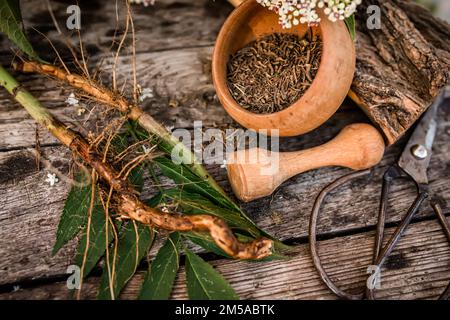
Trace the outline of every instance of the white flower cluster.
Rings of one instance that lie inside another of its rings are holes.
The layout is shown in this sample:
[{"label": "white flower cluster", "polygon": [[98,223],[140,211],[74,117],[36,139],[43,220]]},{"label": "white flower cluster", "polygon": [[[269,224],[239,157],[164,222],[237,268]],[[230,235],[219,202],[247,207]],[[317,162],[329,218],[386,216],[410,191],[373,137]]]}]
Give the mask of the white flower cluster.
[{"label": "white flower cluster", "polygon": [[129,0],[130,3],[135,4],[141,4],[145,6],[146,7],[150,5],[154,6],[155,0]]},{"label": "white flower cluster", "polygon": [[311,26],[316,25],[321,21],[315,8],[321,8],[330,20],[334,22],[338,20],[343,20],[351,16],[356,10],[357,5],[361,4],[361,0],[257,0],[258,3],[267,8],[274,11],[279,15],[280,23],[283,28],[290,28],[301,23],[306,23]]}]

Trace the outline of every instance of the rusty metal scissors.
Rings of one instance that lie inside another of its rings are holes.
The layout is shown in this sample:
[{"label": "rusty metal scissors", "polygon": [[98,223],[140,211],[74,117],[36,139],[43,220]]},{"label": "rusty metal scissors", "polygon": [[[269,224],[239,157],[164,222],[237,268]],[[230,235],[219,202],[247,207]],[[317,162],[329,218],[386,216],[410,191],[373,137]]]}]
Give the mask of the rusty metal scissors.
[{"label": "rusty metal scissors", "polygon": [[[379,211],[372,265],[376,267],[374,272],[378,272],[394,249],[399,240],[424,201],[429,197],[427,170],[431,159],[432,149],[437,127],[436,118],[437,110],[449,93],[447,87],[438,96],[422,117],[411,136],[397,163],[389,167],[384,174]],[[317,250],[316,229],[321,205],[327,194],[348,181],[367,175],[372,170],[365,170],[352,173],[338,179],[323,189],[317,197],[311,213],[309,228],[309,238],[311,255],[315,266],[322,280],[332,292],[341,298],[355,300],[364,298],[375,299],[375,286],[369,286],[358,294],[351,294],[340,289],[330,278],[323,267]],[[402,178],[410,179],[415,183],[417,196],[398,226],[385,245],[383,243],[388,195],[393,181]],[[437,202],[431,201],[431,205],[450,243],[450,225]],[[439,299],[450,299],[450,283]]]}]

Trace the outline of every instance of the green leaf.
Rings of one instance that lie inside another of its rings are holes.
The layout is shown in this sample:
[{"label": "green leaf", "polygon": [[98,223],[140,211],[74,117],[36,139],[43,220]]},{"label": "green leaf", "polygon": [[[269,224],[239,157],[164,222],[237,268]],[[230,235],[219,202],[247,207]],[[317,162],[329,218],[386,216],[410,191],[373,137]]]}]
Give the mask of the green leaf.
[{"label": "green leaf", "polygon": [[129,182],[133,185],[134,189],[141,193],[142,190],[144,185],[144,181],[143,176],[145,169],[144,171],[144,166],[139,166],[132,170],[128,178]]},{"label": "green leaf", "polygon": [[[92,216],[89,237],[89,246],[86,255],[86,260],[83,272],[83,277],[87,276],[97,264],[101,257],[104,256],[106,249],[106,217],[102,206],[97,199],[96,201]],[[86,230],[84,230],[77,249],[77,254],[74,262],[79,266],[83,265],[83,261],[85,252],[87,235]],[[130,183],[134,184],[139,190],[142,189],[143,181],[142,177],[143,169],[137,168],[131,172],[129,179]],[[108,226],[108,245],[114,240],[113,225],[112,227],[111,222]],[[121,225],[121,221],[116,221],[115,224],[116,229],[119,229]]]},{"label": "green leaf", "polygon": [[112,154],[117,155],[121,153],[127,149],[127,147],[131,145],[129,140],[130,136],[129,132],[125,131],[117,134],[113,137],[110,143],[109,152]]},{"label": "green leaf", "polygon": [[22,23],[19,2],[18,0],[0,0],[0,31],[6,34],[9,39],[19,47],[19,49],[33,59],[39,59],[37,55],[32,46],[28,40],[22,28],[21,23]]},{"label": "green leaf", "polygon": [[226,208],[222,208],[216,205],[201,195],[192,193],[183,190],[171,189],[164,192],[164,197],[174,200],[180,204],[184,213],[189,215],[204,214],[215,216],[221,218],[226,221],[231,228],[238,229],[247,232],[255,238],[261,236],[261,231],[254,223],[247,219],[238,212]]},{"label": "green leaf", "polygon": [[[197,196],[196,200],[192,195],[193,201],[186,205],[191,207],[193,214],[198,213],[212,214],[222,218],[236,227],[249,233],[254,236],[258,236],[263,235],[276,241],[272,236],[257,227],[251,219],[245,215],[243,211],[232,201],[215,188],[210,182],[201,178],[193,172],[189,166],[174,163],[168,155],[167,157],[160,157],[153,159],[153,162],[158,165],[164,175],[170,178],[178,185],[178,189],[188,192]],[[137,141],[148,138],[148,133],[142,131],[135,122],[130,122],[129,125],[130,132]],[[209,201],[207,207],[199,208],[193,208],[192,204],[197,200],[202,201],[205,205],[205,200]],[[160,144],[158,146],[170,155],[172,148],[166,149]],[[207,199],[202,199],[202,196]]]},{"label": "green leaf", "polygon": [[217,272],[213,267],[198,256],[186,248],[184,250],[186,254],[186,274],[188,295],[190,299],[199,300],[238,300],[239,298],[235,291],[222,275]]},{"label": "green leaf", "polygon": [[[76,236],[82,229],[85,225],[88,217],[91,195],[91,185],[86,186],[73,186],[66,200],[60,220],[56,236],[56,241],[52,253],[54,255],[59,251],[61,247]],[[76,182],[82,182],[84,175],[81,174],[75,177]]]},{"label": "green leaf", "polygon": [[355,16],[354,14],[344,20],[345,23],[352,39],[354,42],[356,38],[356,23]]},{"label": "green leaf", "polygon": [[[8,2],[15,19],[17,21],[20,23],[22,22],[22,18],[20,4],[20,0],[6,0],[6,2]],[[1,3],[1,0],[0,1]]]},{"label": "green leaf", "polygon": [[[186,165],[174,163],[169,156],[154,158],[153,162],[158,165],[164,175],[170,178],[177,184],[177,188],[172,189],[169,191],[160,191],[163,193],[158,195],[160,201],[169,198],[178,202],[186,214],[207,214],[216,216],[222,218],[229,224],[231,228],[237,229],[255,238],[262,236],[268,237],[274,241],[274,247],[278,249],[281,248],[285,249],[289,248],[263,230],[257,227],[255,223],[245,215],[243,211],[233,202],[229,198],[225,196],[206,180],[202,179],[197,175]],[[191,235],[193,241],[208,250],[215,250],[216,253],[223,255],[223,252],[209,239],[195,237]],[[142,131],[135,122],[129,122],[129,133],[133,135],[134,139],[138,141],[149,138],[148,133]],[[159,148],[170,154],[171,148],[166,149],[159,143]]]},{"label": "green leaf", "polygon": [[[62,246],[75,237],[87,224],[91,195],[91,185],[83,186],[76,186],[74,185],[69,193],[65,203],[58,227],[55,244],[52,253],[54,255],[60,250]],[[142,190],[143,184],[143,175],[144,169],[141,167],[137,167],[130,173],[129,180],[131,184],[133,184],[138,191]],[[95,198],[92,216],[95,214],[100,214],[104,212],[101,203]],[[79,174],[74,178],[78,183],[85,182],[87,178],[83,174]]]},{"label": "green leaf", "polygon": [[180,236],[178,232],[175,232],[170,235],[166,242],[161,248],[150,266],[150,268],[146,275],[140,291],[139,300],[167,300],[170,296],[179,266],[179,248]]},{"label": "green leaf", "polygon": [[[189,240],[195,244],[203,248],[207,251],[222,256],[226,258],[232,258],[227,254],[214,242],[209,234],[204,232],[182,232],[183,237]],[[294,249],[285,245],[280,242],[274,242],[274,247],[271,255],[265,258],[257,260],[247,260],[253,262],[264,262],[278,260],[284,260],[289,258],[284,254],[293,250]],[[237,233],[236,236],[239,241],[244,242],[255,240],[253,238]]]},{"label": "green leaf", "polygon": [[[130,132],[126,131],[115,135],[111,141],[109,151],[113,154],[117,155],[121,153],[127,149],[130,145]],[[132,184],[137,191],[142,191],[143,185],[143,177],[144,169],[145,165],[140,165],[132,170],[128,177],[128,181]]]},{"label": "green leaf", "polygon": [[[175,181],[179,186],[179,188],[188,192],[201,195],[205,197],[214,204],[219,207],[228,209],[228,212],[234,212],[236,217],[238,216],[241,222],[246,221],[243,227],[245,228],[251,225],[253,230],[257,230],[263,235],[272,239],[274,238],[257,227],[251,219],[244,214],[240,208],[226,198],[219,192],[210,186],[208,182],[201,179],[192,173],[189,169],[182,165],[178,165],[174,163],[169,159],[165,157],[160,157],[153,160],[158,164],[158,165],[164,175]],[[221,217],[225,219],[226,214],[221,216]]]},{"label": "green leaf", "polygon": [[[100,259],[104,254],[106,250],[106,216],[102,206],[95,206],[92,214],[89,232],[89,242],[88,249],[86,253],[86,258],[83,271],[83,277],[87,277],[92,270],[97,264]],[[87,227],[84,231],[79,243],[75,260],[75,264],[81,267],[82,266],[86,248],[87,236]],[[114,236],[111,224],[108,224],[108,245],[114,240],[113,236]]]},{"label": "green leaf", "polygon": [[202,232],[194,232],[190,231],[192,232],[184,232],[182,233],[183,237],[187,239],[206,250],[207,252],[211,252],[218,255],[222,256],[226,258],[232,258],[227,254],[219,247],[216,244],[208,233]]},{"label": "green leaf", "polygon": [[106,300],[113,298],[111,292],[110,287],[113,288],[114,298],[117,298],[125,285],[134,274],[135,273],[139,263],[146,254],[152,243],[154,238],[154,234],[149,227],[141,224],[130,221],[125,226],[121,233],[118,245],[117,254],[114,265],[114,252],[113,247],[110,251],[110,260],[111,274],[114,266],[114,277],[110,286],[110,278],[106,261],[105,263],[98,295],[98,299]]},{"label": "green leaf", "polygon": [[273,239],[275,246],[281,249],[289,249],[290,247],[281,243],[280,241],[273,238],[272,236],[261,229],[251,220],[240,212],[238,212],[225,208],[220,207],[200,195],[177,189],[168,189],[163,192],[161,201],[168,198],[178,202],[184,213],[189,215],[198,214],[205,214],[215,216],[221,218],[226,221],[228,225],[232,228],[248,234],[254,239],[263,236]]},{"label": "green leaf", "polygon": [[236,206],[225,198],[222,194],[212,187],[211,187],[207,181],[203,180],[190,171],[191,170],[182,164],[175,164],[172,160],[167,157],[158,157],[153,160],[160,168],[164,175],[170,178],[182,188],[187,191],[200,194],[206,197],[213,202],[222,206],[235,210]]},{"label": "green leaf", "polygon": [[[228,223],[230,227],[238,231],[235,234],[240,241],[251,241],[263,235],[270,237],[263,230],[259,229],[256,225],[242,217],[236,212],[226,209],[221,208],[200,195],[191,193],[178,189],[167,189],[153,197],[154,206],[160,205],[168,200],[177,203],[183,209],[183,213],[188,215],[197,214],[206,214],[216,216],[222,218]],[[206,250],[227,258],[230,258],[224,251],[217,246],[208,233],[200,232],[182,232],[183,236]],[[286,258],[284,252],[291,251],[290,247],[273,238],[274,243],[273,254],[269,257],[258,261],[281,259]],[[246,233],[247,235],[241,234]]]}]

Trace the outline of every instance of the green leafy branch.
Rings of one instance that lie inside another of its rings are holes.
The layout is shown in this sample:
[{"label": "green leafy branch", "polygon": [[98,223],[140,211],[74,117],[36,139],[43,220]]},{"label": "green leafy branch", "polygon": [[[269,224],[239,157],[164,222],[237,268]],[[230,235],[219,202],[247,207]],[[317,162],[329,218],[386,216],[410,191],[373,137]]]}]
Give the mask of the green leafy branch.
[{"label": "green leafy branch", "polygon": [[17,0],[0,0],[0,32],[6,34],[11,41],[16,44],[19,49],[26,54],[31,58],[36,60],[40,60],[37,54],[28,40],[23,30],[22,25],[22,18],[20,6],[20,2]]},{"label": "green leafy branch", "polygon": [[[102,299],[113,299],[119,296],[121,291],[129,280],[135,273],[141,261],[153,244],[155,231],[150,227],[135,221],[112,221],[113,213],[101,196],[104,187],[94,184],[83,187],[74,186],[68,196],[58,228],[56,241],[53,253],[55,254],[69,241],[81,234],[75,262],[83,267],[83,277],[87,277],[103,256],[103,272],[98,297]],[[159,194],[147,204],[152,208],[170,201],[180,207],[186,215],[195,215],[202,214],[214,216],[228,222],[242,243],[250,243],[259,236],[269,236],[257,227],[223,191],[201,165],[194,161],[189,164],[176,165],[167,158],[179,142],[149,115],[145,114],[136,106],[131,107],[124,99],[116,100],[114,94],[101,87],[76,81],[72,84],[81,83],[79,89],[87,90],[87,93],[107,94],[107,99],[98,101],[114,106],[131,116],[133,129],[126,131],[136,139],[150,139],[150,134],[155,137],[154,143],[167,155],[143,163],[134,169],[129,180],[130,185],[142,187],[144,169],[156,163],[162,173],[173,180],[177,185],[177,189],[161,190]],[[186,255],[186,265],[188,293],[191,298],[228,299],[238,298],[233,290],[221,275],[199,257],[187,249],[182,243],[182,239],[188,239],[208,250],[224,256],[228,256],[207,233],[194,231],[172,234],[168,239],[172,248],[167,244],[162,247],[155,258],[146,277],[140,294],[140,298],[168,298],[179,264],[179,247],[183,248]],[[0,82],[29,113],[40,123],[44,125],[61,141],[78,152],[82,150],[79,137],[69,131],[56,119],[29,93],[20,87],[16,80],[4,69],[0,67]],[[21,26],[20,8],[17,1],[0,0],[0,31],[4,32],[30,59],[41,61],[26,38]],[[58,79],[58,69],[50,65],[35,64],[53,72]],[[193,161],[196,157],[184,147],[183,154]],[[275,246],[274,251],[284,248],[280,242],[274,241]],[[158,271],[163,265],[169,265],[162,269],[162,275]],[[89,155],[85,153],[85,159],[90,160]],[[67,81],[68,75],[62,75]],[[275,258],[282,257],[274,253]]]}]

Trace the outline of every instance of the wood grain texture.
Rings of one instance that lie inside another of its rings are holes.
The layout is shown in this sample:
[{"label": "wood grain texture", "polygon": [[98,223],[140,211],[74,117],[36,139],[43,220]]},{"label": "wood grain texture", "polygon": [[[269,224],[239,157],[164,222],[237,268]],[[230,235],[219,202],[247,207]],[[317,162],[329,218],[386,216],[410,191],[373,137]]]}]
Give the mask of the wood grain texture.
[{"label": "wood grain texture", "polygon": [[[213,47],[199,47],[201,48],[184,49],[150,53],[141,53],[137,55],[138,66],[137,73],[140,85],[144,88],[152,88],[154,97],[146,100],[142,104],[143,109],[168,126],[180,128],[193,128],[193,121],[202,121],[204,126],[211,126],[232,124],[232,120],[228,117],[216,98],[209,71],[210,59]],[[79,130],[86,119],[92,120],[92,115],[89,111],[99,105],[81,98],[81,107],[85,108],[88,112],[81,116],[77,115],[77,107],[68,105],[64,102],[73,90],[67,87],[61,87],[58,83],[43,77],[32,76],[28,77],[20,75],[19,80],[28,89],[45,105],[49,107],[53,113],[66,123],[71,121]],[[34,122],[30,120],[25,111],[9,97],[3,89],[0,93],[0,105],[5,108],[0,117],[0,150],[8,150],[12,148],[23,147],[34,145],[35,141]],[[123,82],[131,83],[130,61],[128,56],[120,57],[117,71],[119,79]],[[112,59],[105,59],[104,64],[103,82],[107,84],[111,81],[110,75]],[[40,133],[42,145],[54,143],[56,140],[42,130]],[[36,88],[39,83],[45,83],[41,88]],[[23,130],[17,126],[23,124]]]},{"label": "wood grain texture", "polygon": [[[203,120],[205,127],[226,127],[235,125],[214,97],[209,68],[212,45],[218,30],[231,8],[223,1],[159,0],[156,7],[144,8],[136,7],[135,23],[138,28],[138,65],[139,81],[143,87],[154,88],[155,98],[144,101],[145,110],[165,124],[192,129],[193,120]],[[35,172],[33,156],[22,149],[35,145],[35,124],[18,105],[14,104],[4,91],[0,91],[0,217],[2,224],[0,231],[0,285],[31,283],[33,287],[36,281],[56,281],[65,275],[66,267],[73,262],[75,243],[69,243],[55,257],[51,257],[51,251],[55,238],[56,228],[69,187],[63,181],[51,188],[44,182],[47,171]],[[322,187],[349,170],[338,168],[326,168],[294,177],[276,191],[273,196],[243,205],[244,210],[262,227],[281,239],[293,241],[304,241],[307,234],[307,223],[313,199]],[[382,173],[388,165],[394,162],[405,142],[403,138],[399,143],[390,148],[371,179],[347,186],[331,195],[325,206],[319,229],[320,235],[339,235],[351,232],[357,232],[374,227]],[[294,281],[300,274],[306,282],[315,275],[308,273],[303,277],[303,262],[296,266],[285,264],[258,270],[253,281],[244,278],[256,268],[252,265],[219,260],[213,264],[235,269],[237,275],[231,282],[244,297],[270,297],[270,288],[275,287],[275,297],[290,297],[289,286],[276,277],[280,272],[290,274],[286,281]],[[439,111],[439,129],[429,172],[431,193],[443,203],[445,212],[449,213],[450,147],[448,140],[450,133],[450,108]],[[109,1],[90,1],[86,6],[105,13],[101,16],[89,14],[83,27],[83,39],[90,53],[92,67],[105,56],[109,57],[109,42],[112,38],[114,9]],[[78,128],[89,115],[77,117],[76,108],[66,106],[64,101],[72,91],[42,77],[18,75],[24,85],[66,122]],[[282,140],[282,151],[300,150],[318,145],[330,139],[346,124],[368,120],[347,101],[339,112],[322,127],[304,136]],[[435,297],[448,276],[448,267],[434,266],[435,260],[443,262],[438,256],[424,260],[423,272],[418,274],[414,281],[433,270],[430,278],[416,285],[417,294],[393,283],[393,297],[410,298]],[[43,3],[39,1],[28,1],[24,14],[29,25],[46,31],[59,48],[64,46],[54,31]],[[414,197],[412,184],[399,183],[392,189],[388,222],[397,222]],[[63,147],[54,146],[55,140],[43,129],[39,129],[43,156],[63,172],[67,172],[70,157]],[[36,287],[28,293],[22,290],[17,293],[29,298],[66,298],[66,287],[56,284]],[[316,289],[301,285],[299,280],[295,284],[293,297],[332,298],[325,289]],[[225,170],[218,165],[208,167],[211,173],[230,192]],[[129,56],[120,58],[119,71],[122,79],[129,77]],[[58,20],[64,23],[66,5],[53,2]],[[0,54],[1,63],[10,64],[12,54]],[[41,43],[43,52],[51,50],[34,34],[34,43]],[[422,218],[431,216],[431,210],[424,206],[420,214]],[[184,288],[177,286],[175,297],[185,297]],[[88,281],[93,293],[98,280],[94,277]],[[2,53],[10,50],[3,38],[0,47]],[[98,105],[81,101],[88,111]],[[303,261],[309,260],[306,249],[301,249]],[[144,198],[152,193],[152,186],[146,186]],[[106,85],[111,81],[107,70],[103,76]],[[347,279],[337,268],[334,274]],[[433,41],[438,46],[440,38],[436,36]],[[71,41],[76,44],[76,35],[71,35]],[[160,21],[161,26],[154,25],[153,21]],[[214,10],[207,9],[209,5],[216,6]],[[257,290],[261,283],[266,285]]]},{"label": "wood grain texture", "polygon": [[[350,95],[362,108],[374,123],[378,125],[385,135],[389,144],[393,143],[406,132],[432,102],[439,92],[450,81],[450,51],[448,43],[450,36],[450,25],[433,17],[430,12],[408,0],[377,0],[363,3],[358,9],[357,20],[357,35],[356,50],[357,54],[356,71],[352,86]],[[367,21],[374,12],[367,10],[369,6],[377,6],[380,10],[380,29],[369,29]]]},{"label": "wood grain texture", "polygon": [[[378,299],[436,299],[444,290],[450,279],[450,247],[437,221],[414,223],[406,233],[381,272],[381,288],[377,293]],[[297,245],[289,260],[264,263],[258,263],[218,260],[210,263],[230,282],[242,299],[337,299],[323,284],[316,273],[309,255],[308,244]],[[367,267],[371,261],[374,232],[367,232],[356,235],[341,237],[319,242],[319,250],[324,262],[324,266],[334,280],[346,290],[358,290],[364,287],[367,275]],[[32,288],[20,288],[15,292],[0,294],[0,299],[66,299],[70,298],[65,281]],[[142,283],[144,271],[140,270],[130,281],[121,295],[121,299],[135,299]],[[183,266],[178,275],[172,295],[172,299],[186,299],[185,271]],[[84,282],[82,298],[87,299],[95,299],[99,278],[93,277]],[[386,232],[390,235],[394,230],[390,227]]]},{"label": "wood grain texture", "polygon": [[258,148],[240,150],[229,155],[227,159],[227,165],[228,177],[234,193],[240,200],[248,202],[260,198],[271,195],[279,185],[292,177],[321,167],[340,166],[357,170],[367,169],[373,167],[379,163],[383,157],[385,149],[385,143],[379,131],[370,124],[362,123],[356,123],[347,126],[333,139],[322,145],[308,149],[290,152],[271,152]]},{"label": "wood grain texture", "polygon": [[[215,42],[216,36],[225,19],[232,10],[232,6],[223,0],[212,1],[206,0],[161,0],[155,2],[155,5],[146,7],[139,5],[132,6],[137,38],[136,47],[137,52],[147,52],[211,45]],[[116,48],[125,27],[126,6],[124,1],[117,1],[118,6],[116,11],[115,1],[111,3],[103,0],[93,0],[79,3],[81,11],[81,36],[86,49],[90,56],[101,54],[109,54]],[[69,55],[64,39],[57,32],[47,10],[46,1],[24,0],[22,6],[22,12],[29,35],[40,54],[53,59],[53,50],[47,42],[42,40],[42,35],[32,30],[33,27],[43,32],[51,39],[55,47],[65,55]],[[67,0],[52,0],[51,5],[56,19],[67,39],[74,47],[78,47],[79,41],[77,32],[72,32],[65,28],[67,16],[66,10],[69,4],[77,4],[77,1]],[[126,40],[126,52],[130,52],[130,41]],[[5,43],[0,50],[9,50],[10,45]],[[115,20],[118,13],[119,21]],[[116,24],[119,30],[116,32]],[[115,44],[113,42],[116,33]]]},{"label": "wood grain texture", "polygon": [[[64,273],[73,256],[76,243],[69,243],[56,257],[51,257],[51,248],[54,243],[57,225],[69,187],[64,181],[57,184],[51,189],[45,181],[47,171],[36,172],[33,167],[34,159],[29,152],[18,150],[0,153],[0,171],[4,180],[0,185],[2,204],[0,211],[0,220],[5,221],[5,225],[0,228],[0,284],[24,281],[36,278],[58,276]],[[279,188],[274,195],[243,205],[244,209],[257,224],[275,236],[285,240],[298,240],[305,239],[307,235],[307,226],[313,200],[323,186],[349,171],[348,169],[336,168],[324,168],[303,174],[293,178]],[[387,165],[393,163],[401,150],[401,146],[390,148],[372,178],[359,181],[338,190],[327,200],[318,229],[321,236],[349,232],[372,227],[376,224],[376,213],[381,186],[381,178]],[[435,152],[431,160],[430,181],[430,189],[433,195],[443,203],[445,212],[448,212],[450,195],[448,185],[450,179],[449,162],[450,149],[447,132],[450,128],[449,116],[441,110],[440,115],[444,120],[439,123],[438,136],[435,145]],[[287,150],[294,150],[311,147],[311,144],[320,144],[335,135],[335,131],[347,121],[352,122],[362,116],[355,112],[345,112],[332,118],[326,126],[304,137],[286,140],[282,145]],[[392,190],[388,218],[389,223],[399,221],[414,197],[413,184],[397,183]],[[67,172],[70,158],[64,147],[44,147],[42,156],[63,172]],[[230,187],[226,178],[226,171],[218,165],[208,167],[211,174],[230,192]],[[432,215],[431,207],[424,206],[419,216],[428,217]],[[146,184],[143,197],[147,198],[155,191],[152,186]]]},{"label": "wood grain texture", "polygon": [[[392,0],[381,3],[381,30],[367,30],[366,23],[368,16],[365,5],[361,5],[358,16],[357,69],[352,88],[352,96],[384,133],[389,143],[395,142],[414,122],[430,103],[440,88],[448,82],[450,55],[448,41],[450,29],[448,24],[432,17],[428,11],[410,1],[400,0]],[[197,46],[211,45],[214,41],[221,25],[233,8],[224,1],[181,1],[165,0],[157,2],[155,6],[146,8],[138,6],[134,7],[137,30],[137,51],[141,52]],[[110,52],[116,23],[114,6],[102,1],[91,1],[81,6],[85,15],[82,36],[87,50],[91,55],[106,54]],[[25,20],[38,29],[44,30],[57,48],[63,52],[65,45],[54,29],[44,2],[29,2],[23,5],[31,10],[24,10]],[[59,24],[64,25],[66,17],[65,10],[67,3],[53,2],[53,8]],[[52,49],[38,34],[31,32],[33,42],[42,46],[41,51],[51,53]],[[68,36],[69,42],[77,44],[78,38],[73,34]],[[102,16],[94,15],[95,11],[102,11]],[[3,38],[4,48],[10,47]],[[123,21],[119,21],[119,25],[123,27]],[[119,13],[125,9],[119,7]]]}]

